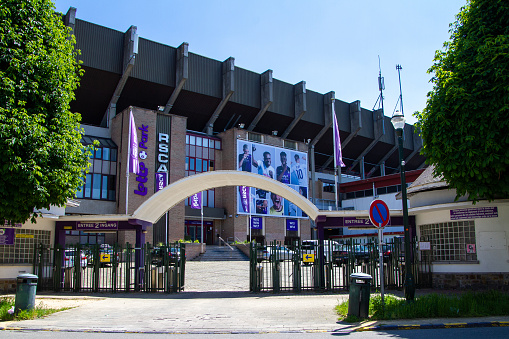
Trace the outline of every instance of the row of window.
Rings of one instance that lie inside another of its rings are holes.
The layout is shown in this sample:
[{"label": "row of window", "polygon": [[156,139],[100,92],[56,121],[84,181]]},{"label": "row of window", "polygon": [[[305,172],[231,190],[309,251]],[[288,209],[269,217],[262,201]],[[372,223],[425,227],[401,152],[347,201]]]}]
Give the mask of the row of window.
[{"label": "row of window", "polygon": [[[215,151],[221,149],[221,140],[211,137],[201,136],[190,134],[186,134],[186,148],[185,171],[185,176],[188,176],[214,170]],[[215,190],[211,189],[202,193],[202,204],[206,207],[215,207]],[[190,198],[185,199],[185,206],[190,206]]]},{"label": "row of window", "polygon": [[116,196],[116,184],[117,156],[118,154],[117,147],[111,139],[87,136],[82,136],[81,144],[86,145],[93,144],[94,140],[99,141],[99,147],[92,153],[90,160],[91,165],[89,169],[89,173],[85,175],[84,185],[77,191],[76,196],[79,199],[107,200],[115,202]]},{"label": "row of window", "polygon": [[115,201],[116,184],[115,180],[116,176],[112,175],[106,175],[94,173],[86,175],[85,179],[85,183],[79,191],[77,191],[76,196],[78,198],[83,199],[106,200]]},{"label": "row of window", "polygon": [[[210,190],[202,192],[202,203],[204,207],[209,207],[214,208],[215,206],[215,190],[213,189]],[[191,197],[190,197],[185,200],[185,204],[186,206],[190,206],[191,205],[190,201]]]},{"label": "row of window", "polygon": [[65,231],[67,241],[72,244],[78,242],[83,245],[87,244],[91,245],[100,244],[104,244],[105,242],[105,233],[86,233],[82,231]]},{"label": "row of window", "polygon": [[[191,174],[194,174],[202,172],[213,171],[214,169],[214,161],[202,159],[198,158],[186,157],[185,164],[185,169],[187,173],[187,171],[191,171],[195,172]],[[191,175],[186,173],[186,176]]]},{"label": "row of window", "polygon": [[211,138],[203,136],[198,136],[190,134],[186,134],[186,144],[189,145],[193,145],[208,148],[220,150],[221,148],[221,140],[220,140],[216,138]]},{"label": "row of window", "polygon": [[[369,197],[373,196],[373,189],[366,189],[368,190],[363,190],[352,192],[350,192],[343,194],[343,200],[353,199],[356,198]],[[394,185],[392,186],[391,186],[376,188],[376,191],[377,195],[380,195],[400,192],[401,190],[401,185]],[[334,192],[334,187],[330,188],[331,186],[332,185],[327,185],[327,189],[332,190],[329,192]],[[327,191],[324,184],[324,191]],[[408,183],[407,186],[409,185]]]},{"label": "row of window", "polygon": [[421,241],[429,241],[431,246],[432,261],[477,261],[477,255],[475,249],[476,245],[475,228],[475,224],[473,220],[467,220],[469,221],[448,222],[424,225],[420,226]]}]

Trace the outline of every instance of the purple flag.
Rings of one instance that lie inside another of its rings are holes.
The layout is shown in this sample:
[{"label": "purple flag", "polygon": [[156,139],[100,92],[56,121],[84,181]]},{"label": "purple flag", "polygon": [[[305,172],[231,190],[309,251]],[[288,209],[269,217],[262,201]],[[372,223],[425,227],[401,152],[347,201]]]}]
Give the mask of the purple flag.
[{"label": "purple flag", "polygon": [[342,152],[341,143],[338,125],[334,107],[334,101],[332,105],[333,115],[333,129],[335,145],[334,146],[336,165],[336,166],[345,167],[347,166],[343,163],[342,156]]},{"label": "purple flag", "polygon": [[138,140],[134,118],[132,112],[130,112],[130,120],[129,125],[130,133],[129,140],[130,144],[129,165],[129,172],[139,174],[139,170],[138,147]]},{"label": "purple flag", "polygon": [[201,209],[202,199],[202,192],[199,192],[191,196],[191,203],[190,207],[193,209]]},{"label": "purple flag", "polygon": [[250,188],[246,186],[239,186],[239,189],[242,207],[245,213],[250,213]]}]

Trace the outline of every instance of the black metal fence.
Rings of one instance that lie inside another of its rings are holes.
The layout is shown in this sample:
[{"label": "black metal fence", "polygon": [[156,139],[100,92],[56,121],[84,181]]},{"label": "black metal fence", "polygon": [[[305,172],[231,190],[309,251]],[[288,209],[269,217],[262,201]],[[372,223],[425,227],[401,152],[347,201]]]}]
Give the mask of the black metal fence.
[{"label": "black metal fence", "polygon": [[43,291],[102,292],[123,292],[138,291],[171,293],[183,291],[185,281],[185,243],[176,243],[158,247],[154,247],[148,243],[139,248],[134,247],[128,243],[124,246],[116,245],[78,245],[63,247],[58,246],[51,248],[41,245],[36,246],[33,264],[33,271],[38,277],[38,289]]},{"label": "black metal fence", "polygon": [[[348,290],[350,273],[359,272],[370,274],[373,278],[371,285],[374,289],[380,289],[380,272],[378,243],[366,243],[350,240],[343,243],[332,241],[326,241],[321,245],[316,241],[305,241],[286,246],[279,242],[273,242],[268,244],[256,243],[251,243],[250,252],[250,290],[254,292],[265,291],[277,292],[284,291],[299,292],[305,290],[320,290],[335,291]],[[383,245],[384,287],[391,289],[402,289],[404,282],[405,265],[403,241],[397,237]],[[418,252],[415,240],[412,244],[414,256],[412,260],[412,265],[416,287],[421,288],[431,287],[430,256],[423,251]]]}]

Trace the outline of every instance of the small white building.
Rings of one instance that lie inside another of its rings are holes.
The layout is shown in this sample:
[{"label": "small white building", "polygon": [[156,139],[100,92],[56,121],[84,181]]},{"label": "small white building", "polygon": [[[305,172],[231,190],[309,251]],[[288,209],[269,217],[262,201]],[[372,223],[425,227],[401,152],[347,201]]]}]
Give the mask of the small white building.
[{"label": "small white building", "polygon": [[426,251],[430,251],[433,286],[437,288],[466,288],[473,289],[482,288],[509,289],[509,254],[507,241],[509,229],[509,200],[480,201],[474,204],[463,197],[455,201],[456,191],[449,188],[447,183],[440,177],[434,178],[433,173],[434,167],[430,166],[418,177],[408,189],[408,196],[410,203],[409,214],[415,216],[421,256]]}]

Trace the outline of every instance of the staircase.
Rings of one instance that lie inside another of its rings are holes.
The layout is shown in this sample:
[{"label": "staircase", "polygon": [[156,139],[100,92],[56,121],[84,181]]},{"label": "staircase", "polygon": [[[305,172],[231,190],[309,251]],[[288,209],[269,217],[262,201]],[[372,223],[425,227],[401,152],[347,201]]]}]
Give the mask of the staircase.
[{"label": "staircase", "polygon": [[232,246],[233,250],[227,246],[207,245],[206,252],[202,254],[193,260],[200,261],[247,261],[250,259],[245,255],[238,249]]}]

